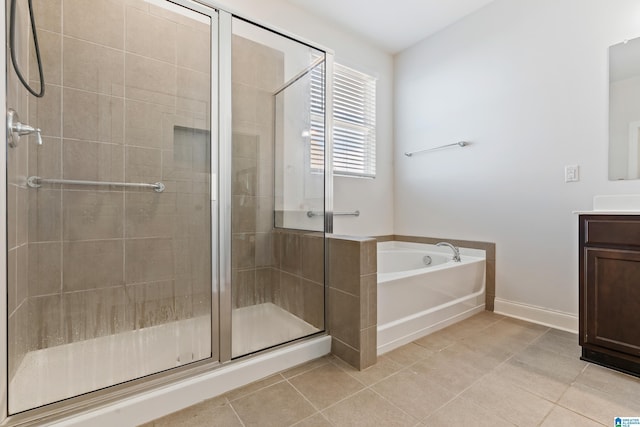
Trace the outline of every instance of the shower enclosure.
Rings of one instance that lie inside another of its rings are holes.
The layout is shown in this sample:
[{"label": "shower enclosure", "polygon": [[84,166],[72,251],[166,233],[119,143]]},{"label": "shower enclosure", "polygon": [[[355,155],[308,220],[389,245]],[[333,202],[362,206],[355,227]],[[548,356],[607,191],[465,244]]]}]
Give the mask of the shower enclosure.
[{"label": "shower enclosure", "polygon": [[[6,110],[10,116],[6,154],[6,347],[6,415],[27,417],[72,407],[88,399],[123,390],[195,368],[215,369],[239,358],[325,331],[325,233],[330,231],[330,177],[310,167],[311,140],[325,144],[327,81],[332,56],[322,49],[272,31],[201,2],[154,0],[51,0],[35,3],[32,8],[40,54],[36,55],[28,1],[6,0],[7,32]],[[19,80],[18,72],[31,87],[39,90],[38,55],[41,61],[45,84],[43,97],[32,96]]]}]

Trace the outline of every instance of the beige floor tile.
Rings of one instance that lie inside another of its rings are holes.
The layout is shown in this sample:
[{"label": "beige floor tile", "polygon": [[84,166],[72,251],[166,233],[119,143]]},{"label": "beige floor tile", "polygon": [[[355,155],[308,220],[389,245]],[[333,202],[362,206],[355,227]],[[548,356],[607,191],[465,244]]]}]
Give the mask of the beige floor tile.
[{"label": "beige floor tile", "polygon": [[565,382],[549,376],[536,367],[515,360],[511,360],[495,369],[496,374],[502,378],[528,391],[552,402],[556,402],[568,388],[569,384]]},{"label": "beige floor tile", "polygon": [[579,376],[588,364],[576,357],[567,357],[552,351],[547,350],[536,345],[530,345],[511,359],[536,368],[535,370],[548,377],[567,384],[568,385]]},{"label": "beige floor tile", "polygon": [[577,334],[567,332],[554,329],[551,329],[546,333],[533,343],[538,346],[565,356],[574,358],[575,357],[579,358],[581,354],[581,347],[579,346]]},{"label": "beige floor tile", "polygon": [[487,339],[486,343],[490,346],[497,346],[507,351],[515,353],[520,351],[535,340],[542,336],[549,328],[525,322],[516,319],[506,318],[497,322],[483,330],[483,335]]},{"label": "beige floor tile", "polygon": [[323,426],[335,425],[360,426],[422,425],[427,426],[464,425],[485,426],[536,425],[558,427],[611,425],[614,416],[636,416],[640,414],[640,379],[581,361],[576,335],[488,313],[483,313],[437,332],[379,357],[377,364],[361,372],[333,356],[326,356],[230,392],[219,398],[202,403],[147,424],[144,427],[241,425],[252,426]]},{"label": "beige floor tile", "polygon": [[289,369],[282,372],[281,373],[283,377],[289,379],[296,376],[304,373],[329,363],[334,359],[330,356],[325,356],[294,367]]},{"label": "beige floor tile", "polygon": [[288,426],[304,419],[316,412],[314,408],[287,382],[280,382],[234,401],[231,404],[245,426]]},{"label": "beige floor tile", "polygon": [[290,379],[289,382],[316,407],[316,409],[321,410],[363,389],[364,385],[335,365],[329,363]]},{"label": "beige floor tile", "polygon": [[464,392],[461,396],[466,398],[505,419],[520,426],[536,426],[542,421],[552,408],[553,404],[520,388],[495,374],[490,374]]},{"label": "beige floor tile", "polygon": [[458,394],[470,386],[483,376],[485,372],[460,358],[453,357],[443,351],[436,354],[432,357],[419,362],[407,368],[422,375],[426,381],[432,381],[454,394]]},{"label": "beige floor tile", "polygon": [[386,357],[403,366],[409,366],[421,360],[431,356],[433,352],[419,345],[412,343],[410,343],[384,354]]},{"label": "beige floor tile", "polygon": [[474,337],[461,340],[442,350],[441,355],[447,358],[472,365],[476,368],[484,372],[488,372],[512,357],[512,353],[498,346],[492,346],[487,343],[486,337]]},{"label": "beige floor tile", "polygon": [[506,420],[462,397],[458,397],[426,419],[423,425],[431,427],[450,426],[498,427],[507,427],[515,425]]},{"label": "beige floor tile", "polygon": [[453,340],[456,341],[463,338],[474,335],[485,328],[461,322],[449,326],[437,332],[436,332],[444,337],[448,337]]},{"label": "beige floor tile", "polygon": [[541,427],[599,427],[603,425],[559,406],[556,405],[541,425]]},{"label": "beige floor tile", "polygon": [[420,345],[428,350],[435,352],[440,351],[458,341],[458,339],[453,334],[449,333],[447,329],[443,329],[414,341],[414,344]]},{"label": "beige floor tile", "polygon": [[480,316],[476,315],[464,321],[451,325],[440,331],[444,335],[448,336],[456,340],[479,334],[484,329],[496,323],[497,320],[493,320],[484,316]]},{"label": "beige floor tile", "polygon": [[602,367],[597,365],[589,364],[587,367],[576,380],[576,384],[581,384],[610,394],[617,402],[640,402],[640,378],[631,376],[614,370]]},{"label": "beige floor tile", "polygon": [[640,412],[640,401],[636,400],[636,404],[625,402],[620,402],[617,398],[610,394],[579,384],[573,384],[565,393],[557,404],[575,412],[606,425],[612,425],[612,420],[618,416],[637,416]]},{"label": "beige floor tile", "polygon": [[487,327],[505,318],[505,316],[497,314],[493,312],[483,311],[463,321],[465,323],[471,325],[480,329]]},{"label": "beige floor tile", "polygon": [[293,425],[293,427],[331,427],[332,425],[322,414],[318,413],[299,422]]},{"label": "beige floor tile", "polygon": [[209,400],[169,415],[154,421],[152,427],[173,427],[177,426],[184,427],[206,427],[216,425],[233,427],[234,426],[242,426],[241,422],[229,403],[224,399],[217,398]]},{"label": "beige floor tile", "polygon": [[225,397],[230,401],[232,401],[248,395],[280,382],[284,381],[284,377],[280,374],[276,374],[268,377],[261,380],[256,381],[247,385],[231,391],[225,394]]},{"label": "beige floor tile", "polygon": [[446,390],[434,382],[429,381],[423,376],[409,369],[405,369],[374,385],[372,389],[407,413],[418,419],[423,420],[456,396],[455,394]]},{"label": "beige floor tile", "polygon": [[371,390],[366,389],[342,401],[335,405],[324,410],[323,413],[331,423],[337,426],[383,426],[387,427],[396,426],[415,426],[419,421],[405,413]]},{"label": "beige floor tile", "polygon": [[359,371],[341,360],[336,358],[334,363],[350,375],[365,385],[369,386],[378,382],[403,369],[403,366],[384,355],[377,358],[377,363],[374,365],[364,370]]}]

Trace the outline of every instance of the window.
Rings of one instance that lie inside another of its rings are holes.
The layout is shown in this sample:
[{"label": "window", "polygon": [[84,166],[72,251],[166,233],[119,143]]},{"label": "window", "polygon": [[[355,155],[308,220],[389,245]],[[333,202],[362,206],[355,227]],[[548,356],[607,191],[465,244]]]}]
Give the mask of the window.
[{"label": "window", "polygon": [[[376,89],[376,80],[372,77],[342,65],[334,64],[333,120],[333,174],[366,177],[375,177],[376,167],[375,93]],[[324,125],[322,120],[324,100],[322,67],[317,67],[312,71],[311,80],[311,109],[312,113],[310,155],[312,170],[320,171],[324,170]]]}]

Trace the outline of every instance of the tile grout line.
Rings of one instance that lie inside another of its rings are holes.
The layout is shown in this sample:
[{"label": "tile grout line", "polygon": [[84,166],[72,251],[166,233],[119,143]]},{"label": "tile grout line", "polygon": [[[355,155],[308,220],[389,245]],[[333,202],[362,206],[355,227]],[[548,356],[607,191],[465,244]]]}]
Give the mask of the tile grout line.
[{"label": "tile grout line", "polygon": [[418,421],[418,425],[421,424],[424,420],[414,416],[408,413],[404,410],[391,401],[381,394],[377,392],[377,391],[370,387],[368,387],[370,391],[371,391],[378,396],[406,415],[413,419],[415,419]]},{"label": "tile grout line", "polygon": [[232,403],[232,402],[227,399],[227,403],[230,407],[233,412],[243,427],[247,427],[246,426],[244,422],[236,410]]},{"label": "tile grout line", "polygon": [[[364,385],[369,389],[399,410],[412,418],[416,418],[400,408],[392,402],[372,388],[374,386],[398,374],[403,371],[408,370],[413,366],[446,349],[456,344],[460,344],[460,341],[473,335],[471,334],[467,336],[457,337],[450,343],[441,349],[432,353],[430,356],[416,361],[408,365],[404,366],[399,370],[369,385]],[[433,411],[428,416],[423,419],[419,419],[418,425],[424,422],[432,415],[447,405],[454,400],[461,396],[466,390],[470,388],[495,369],[498,367],[496,366],[484,374],[470,385],[457,394]],[[474,332],[475,333],[482,331],[504,320],[506,318],[501,318],[481,328]],[[501,365],[515,355],[513,353],[509,358],[497,366]],[[413,341],[417,345],[427,350],[429,349]],[[353,375],[352,377],[358,380]],[[499,418],[504,419],[502,418],[496,414]]]},{"label": "tile grout line", "polygon": [[[583,387],[597,392],[609,396],[613,397],[610,392],[596,388],[587,384],[582,384],[578,383],[574,380],[570,386],[565,391],[562,396],[563,398],[566,393],[573,385],[577,384]],[[585,414],[576,412],[576,411],[559,403],[556,405],[577,414],[583,417],[594,421],[597,423],[601,424],[600,422],[591,418]],[[582,375],[587,368],[592,365],[589,361],[587,365],[583,370],[579,376]],[[624,404],[627,404],[631,402],[625,401]]]},{"label": "tile grout line", "polygon": [[[294,385],[287,379],[284,380],[300,395],[303,399],[309,403],[316,412],[316,413],[320,412],[320,409],[309,399]],[[316,414],[315,413],[311,415],[311,416]],[[299,422],[298,420],[296,423]]]},{"label": "tile grout line", "polygon": [[[488,375],[498,367],[512,358],[516,354],[511,354],[511,356],[492,369],[486,372],[475,381],[443,404],[433,411],[428,416],[421,420],[419,420],[419,424],[424,422],[432,415],[443,408],[450,403],[461,396],[463,393]],[[429,358],[427,357],[404,367],[400,370],[371,385],[370,387],[383,381],[405,370],[407,370],[421,361]],[[435,351],[432,355],[439,353],[456,344],[460,344],[460,341],[473,335],[458,337],[452,342],[436,352]],[[474,334],[482,331],[504,320],[506,318],[502,318],[490,323],[474,332]],[[399,409],[407,415],[412,416],[401,409],[384,397],[371,388],[371,390],[375,393]],[[502,419],[504,419],[497,414],[493,414]],[[484,408],[492,413],[494,412],[489,409]]]},{"label": "tile grout line", "polygon": [[[452,393],[453,397],[432,411],[424,418],[415,417],[402,409],[392,401],[373,388],[379,384],[405,371],[412,371],[412,367],[421,362],[427,360],[434,355],[450,347],[455,344],[464,345],[465,339],[474,336],[456,338],[442,349],[436,352],[429,351],[429,356],[423,358],[419,357],[405,357],[406,363],[397,362],[391,357],[387,358],[388,361],[393,363],[392,369],[400,368],[378,380],[375,372],[373,371],[374,382],[367,384],[361,379],[355,376],[355,372],[347,366],[345,362],[333,356],[325,357],[322,361],[320,365],[308,369],[304,369],[288,378],[284,376],[282,372],[278,374],[280,378],[287,382],[304,400],[308,402],[315,411],[314,413],[292,424],[292,426],[298,425],[308,421],[312,418],[318,416],[331,425],[336,425],[326,415],[327,410],[336,406],[358,394],[365,390],[369,389],[373,394],[382,399],[398,410],[403,414],[409,416],[411,420],[419,420],[417,423],[409,425],[426,425],[427,421],[436,413],[444,408],[456,399],[463,399],[473,404],[479,408],[486,410],[488,414],[511,425],[514,423],[504,418],[497,412],[479,403],[476,403],[462,395],[479,383],[486,380],[488,376],[497,374],[499,369],[522,355],[527,353],[532,346],[536,346],[555,355],[565,356],[563,353],[538,346],[542,341],[554,329],[546,328],[536,337],[530,340],[524,341],[524,345],[518,338],[521,336],[514,331],[515,344],[518,344],[513,352],[508,351],[504,354],[505,358],[494,366],[488,365],[488,369],[484,372],[473,382],[458,393]],[[292,382],[293,379],[310,372],[327,366],[329,363],[335,367],[341,372],[347,374],[361,386],[359,390],[343,398],[321,410],[302,393]],[[586,418],[598,425],[602,426],[606,425],[582,413],[567,407],[559,403],[573,385],[577,384],[596,391],[612,396],[612,394],[599,388],[578,382],[579,378],[584,375],[592,364],[586,363],[579,371],[575,378],[567,383],[563,381],[562,384],[567,386],[561,394],[559,398],[553,401],[543,396],[533,393],[522,385],[509,381],[517,389],[550,403],[550,409],[537,421],[536,425],[540,426],[549,421],[551,414],[554,410],[566,410],[578,417]],[[281,380],[261,388],[236,399],[239,400],[277,384],[281,384]],[[244,425],[233,405],[227,398],[227,401],[233,409],[240,422]],[[469,347],[474,352],[481,356],[483,347],[477,350]],[[403,357],[407,355],[411,356],[411,352],[398,354]],[[385,375],[388,370],[382,369],[381,374]],[[463,358],[462,360],[469,364],[469,360]],[[502,319],[491,324],[495,324],[503,320]],[[522,332],[527,335],[526,331],[523,328]],[[534,369],[537,365],[529,365]],[[436,383],[439,387],[443,387],[440,383]],[[483,330],[490,326],[488,326],[478,330]],[[421,348],[426,348],[416,343]],[[489,353],[488,357],[493,358]],[[509,339],[508,335],[505,340]],[[504,342],[500,340],[497,342]]]},{"label": "tile grout line", "polygon": [[[532,343],[544,336],[551,328],[547,328],[540,336],[529,343],[522,349],[516,353],[511,353],[511,355],[503,361],[486,372],[468,386],[462,390],[450,400],[432,413],[432,414],[441,409],[455,399],[462,398],[466,399],[461,395],[479,383],[500,367],[507,363]],[[500,419],[513,424],[489,408],[478,404],[476,404]],[[454,339],[456,340],[439,351],[442,351],[456,344],[460,344],[460,341],[471,336],[471,335]],[[477,333],[508,319],[505,317],[495,322],[493,322],[485,327],[478,329]],[[528,393],[538,397],[540,397],[520,387],[516,384],[513,384],[517,387]],[[545,419],[551,411],[545,415]]]},{"label": "tile grout line", "polygon": [[[281,378],[280,380],[255,390],[248,393],[235,398],[233,400],[229,399],[227,395],[235,391],[239,390],[243,388],[251,385],[252,383],[247,384],[244,386],[229,391],[221,395],[227,399],[229,403],[239,400],[252,395],[260,391],[262,391],[270,387],[280,383],[286,380],[279,372],[275,374],[263,379],[264,380],[273,376],[279,375]],[[260,381],[262,380],[257,380]]]},{"label": "tile grout line", "polygon": [[324,420],[333,426],[334,425],[336,425],[328,419],[322,412],[323,411],[318,411],[313,414],[298,421],[290,425],[289,427],[294,427],[318,415]]},{"label": "tile grout line", "polygon": [[[372,387],[404,371],[408,371],[410,367],[420,362],[417,361],[409,365],[403,367],[397,371],[375,382],[368,385],[363,383],[353,376],[350,376],[364,385],[363,389],[331,405],[324,409],[327,409],[363,391],[368,389],[372,392],[377,395],[397,409],[406,415],[419,421],[416,425],[420,425],[424,420],[418,418],[408,413],[374,389]],[[349,375],[349,372],[342,370]],[[424,358],[423,360],[428,358]]]}]

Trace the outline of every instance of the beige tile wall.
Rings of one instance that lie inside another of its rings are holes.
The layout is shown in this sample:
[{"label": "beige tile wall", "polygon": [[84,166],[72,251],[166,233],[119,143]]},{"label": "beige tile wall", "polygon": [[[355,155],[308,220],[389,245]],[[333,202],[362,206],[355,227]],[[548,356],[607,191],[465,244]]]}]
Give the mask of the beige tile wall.
[{"label": "beige tile wall", "polygon": [[332,353],[359,369],[364,369],[376,363],[377,357],[377,248],[375,239],[341,236],[333,236],[328,239],[329,245],[329,279],[328,320],[329,330],[332,337]]},{"label": "beige tile wall", "polygon": [[[284,57],[282,52],[234,34],[232,40],[232,83],[233,89],[232,108],[233,112],[232,161],[232,284],[233,308],[239,308],[273,301],[272,281],[279,278],[272,267],[273,199],[273,126],[274,116],[271,92],[282,83],[284,78]],[[263,69],[276,69],[276,73],[262,73]]]},{"label": "beige tile wall", "polygon": [[324,329],[324,238],[322,234],[296,230],[274,228],[273,168],[274,142],[273,132],[274,114],[272,92],[284,83],[284,56],[282,52],[236,35],[233,39],[233,126],[232,161],[232,280],[234,309],[267,302],[276,304],[319,329]]},{"label": "beige tile wall", "polygon": [[[161,323],[210,312],[210,246],[209,159],[210,34],[208,26],[139,0],[38,0],[34,4],[47,86],[44,98],[29,97],[9,71],[8,105],[18,110],[23,121],[42,128],[44,144],[38,147],[33,141],[9,152],[9,251],[11,355],[10,362],[12,374],[26,351]],[[53,178],[110,181],[147,182],[162,181],[168,188],[161,194],[146,190],[107,187],[44,185],[38,191],[24,186],[24,177],[31,175]],[[36,87],[35,56],[28,57],[27,28],[20,28],[21,62]],[[24,8],[19,1],[19,23],[29,23]]]},{"label": "beige tile wall", "polygon": [[[8,246],[7,263],[8,270],[7,285],[7,297],[9,340],[9,376],[14,375],[29,347],[30,340],[28,335],[30,315],[30,307],[28,295],[28,276],[29,258],[33,255],[28,239],[29,218],[28,211],[29,193],[24,180],[29,168],[29,137],[22,137],[18,147],[8,149],[7,154],[8,167],[7,174],[7,242]],[[29,77],[28,56],[29,36],[27,5],[17,1],[15,35],[16,59],[25,78]],[[22,122],[28,120],[29,116],[27,91],[22,88],[15,73],[11,72],[7,78],[7,106],[17,111]]]},{"label": "beige tile wall", "polygon": [[273,255],[272,278],[270,286],[270,301],[299,317],[320,330],[325,329],[324,313],[325,309],[324,266],[324,251],[325,239],[322,233],[285,229],[275,229],[273,233]]}]

